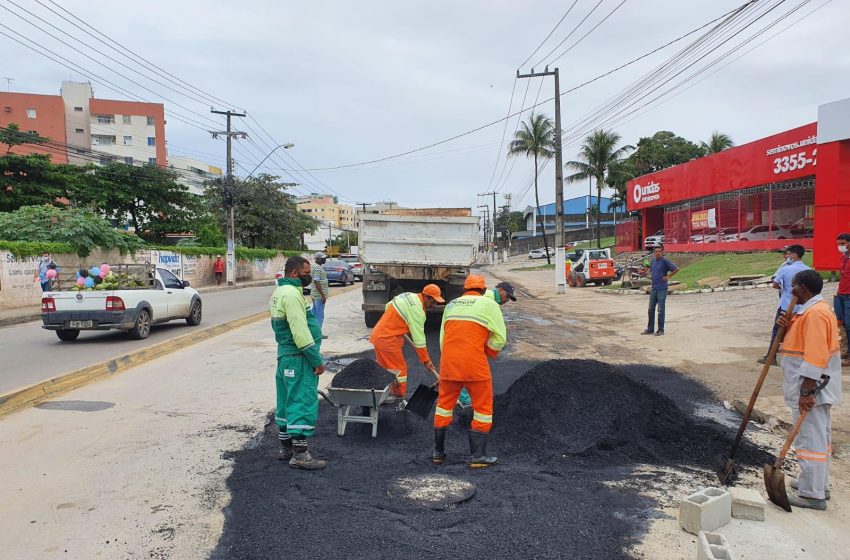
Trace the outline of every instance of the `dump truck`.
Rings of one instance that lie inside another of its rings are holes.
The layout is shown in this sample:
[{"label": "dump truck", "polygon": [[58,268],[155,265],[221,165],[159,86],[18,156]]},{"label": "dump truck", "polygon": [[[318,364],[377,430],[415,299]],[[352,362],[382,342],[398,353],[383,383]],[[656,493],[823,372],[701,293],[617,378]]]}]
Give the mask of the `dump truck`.
[{"label": "dump truck", "polygon": [[[479,221],[468,208],[430,208],[426,209],[394,209],[384,214],[359,214],[359,257],[364,266],[362,290],[365,324],[370,328],[376,325],[390,300],[401,292],[418,292],[429,283],[437,284],[447,302],[463,294],[463,285],[477,256]],[[442,314],[443,306],[437,306],[431,313]]]}]

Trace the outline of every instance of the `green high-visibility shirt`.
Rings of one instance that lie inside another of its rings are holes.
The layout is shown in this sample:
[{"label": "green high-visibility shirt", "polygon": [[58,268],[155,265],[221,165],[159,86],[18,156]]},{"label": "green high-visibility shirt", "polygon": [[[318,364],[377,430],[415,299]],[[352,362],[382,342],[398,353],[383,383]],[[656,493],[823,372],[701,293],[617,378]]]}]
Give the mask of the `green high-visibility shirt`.
[{"label": "green high-visibility shirt", "polygon": [[407,325],[409,330],[412,342],[417,349],[426,348],[426,339],[424,331],[426,316],[422,301],[417,293],[404,292],[392,299],[386,306],[386,308],[393,307],[398,313]]},{"label": "green high-visibility shirt", "polygon": [[322,337],[321,328],[311,310],[311,306],[303,295],[300,279],[280,278],[277,282],[277,287],[271,297],[269,305],[272,326],[278,346],[278,357],[300,354],[305,356],[310,366],[315,367],[323,364],[323,360],[320,354],[320,348]]}]

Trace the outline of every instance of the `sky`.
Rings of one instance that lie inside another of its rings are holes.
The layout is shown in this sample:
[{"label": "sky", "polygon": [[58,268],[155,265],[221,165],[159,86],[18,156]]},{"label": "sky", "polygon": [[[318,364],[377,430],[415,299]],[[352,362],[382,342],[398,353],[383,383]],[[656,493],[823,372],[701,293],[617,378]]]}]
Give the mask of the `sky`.
[{"label": "sky", "polygon": [[[510,193],[514,210],[533,203],[533,163],[524,157],[506,160],[504,143],[513,137],[518,116],[412,155],[360,166],[321,170],[391,156],[441,141],[506,117],[513,91],[512,112],[528,106],[554,96],[554,79],[515,80],[517,69],[555,27],[555,31],[521,71],[539,70],[565,48],[582,39],[552,66],[558,66],[563,92],[686,33],[741,5],[745,0],[535,0],[531,2],[434,0],[294,2],[263,0],[241,4],[215,0],[108,2],[101,0],[0,0],[0,22],[84,68],[71,70],[0,35],[0,76],[13,78],[11,91],[58,95],[61,80],[92,81],[96,98],[141,99],[165,103],[168,119],[166,131],[169,153],[190,155],[223,168],[226,144],[206,131],[224,128],[223,118],[209,113],[210,106],[247,111],[251,119],[234,119],[236,130],[248,132],[248,139],[235,141],[236,174],[246,176],[278,144],[294,142],[292,150],[278,149],[259,169],[299,184],[292,193],[330,192],[346,203],[392,200],[406,207],[473,207],[493,201],[476,195],[497,190],[499,206]],[[561,96],[563,128],[573,134],[564,146],[564,161],[576,159],[579,138],[597,126],[616,131],[628,145],[659,130],[670,130],[693,141],[705,140],[717,129],[740,144],[817,120],[817,105],[850,96],[850,4],[841,0],[759,0],[749,10],[775,9],[726,44],[717,55],[798,5],[803,7],[711,69],[718,71],[687,90],[688,82],[654,104],[613,120],[591,119],[575,127],[603,101],[637,83],[634,92],[649,99],[679,81],[658,87],[644,77],[686,44],[685,40],[597,81]],[[85,29],[84,24],[57,8],[56,4],[170,74],[178,83],[153,76],[179,93],[136,73],[145,71],[46,9],[50,7]],[[554,201],[554,166],[550,164],[539,174],[540,204]],[[24,9],[121,61],[117,63],[63,35]],[[19,14],[84,51],[89,59],[14,15]],[[587,183],[565,185],[565,199],[587,193]],[[793,22],[791,27],[729,65],[723,65]],[[201,90],[189,96],[177,85],[185,82]],[[553,117],[555,104],[548,102],[536,110]],[[127,91],[111,91],[104,79]],[[179,121],[181,116],[196,121],[194,127]],[[564,38],[564,46],[545,57]]]}]

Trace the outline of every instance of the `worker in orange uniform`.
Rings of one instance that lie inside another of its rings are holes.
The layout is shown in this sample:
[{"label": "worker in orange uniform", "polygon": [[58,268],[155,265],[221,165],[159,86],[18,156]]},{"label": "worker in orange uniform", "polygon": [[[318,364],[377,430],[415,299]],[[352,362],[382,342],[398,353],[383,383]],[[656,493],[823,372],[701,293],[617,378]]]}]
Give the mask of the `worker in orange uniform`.
[{"label": "worker in orange uniform", "polygon": [[453,411],[462,389],[466,388],[472,398],[473,418],[469,432],[470,458],[467,464],[473,468],[487,467],[497,463],[497,458],[486,454],[487,442],[492,425],[493,401],[492,379],[488,358],[496,358],[506,343],[506,328],[499,304],[489,297],[484,297],[485,281],[482,276],[470,275],[464,285],[465,294],[447,304],[443,315],[440,340],[442,346],[439,395],[434,417],[435,441],[432,463],[440,465],[445,461],[445,432],[452,422]]},{"label": "worker in orange uniform", "polygon": [[437,304],[446,302],[441,295],[440,288],[434,284],[427,284],[420,294],[406,292],[398,295],[387,304],[384,313],[372,332],[370,340],[375,349],[377,363],[386,369],[398,371],[397,381],[392,388],[392,394],[398,399],[399,407],[403,408],[405,403],[407,376],[407,365],[403,355],[404,335],[409,333],[420,361],[428,369],[434,368],[427,350],[424,329],[426,318],[426,312]]}]

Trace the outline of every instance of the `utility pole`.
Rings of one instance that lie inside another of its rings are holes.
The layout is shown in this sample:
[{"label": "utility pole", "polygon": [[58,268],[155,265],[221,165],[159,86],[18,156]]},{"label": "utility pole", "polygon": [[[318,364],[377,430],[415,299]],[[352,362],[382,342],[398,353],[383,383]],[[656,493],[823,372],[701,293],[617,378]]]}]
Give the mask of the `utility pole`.
[{"label": "utility pole", "polygon": [[[556,294],[565,293],[566,288],[565,265],[564,232],[563,186],[563,175],[560,101],[559,68],[549,71],[548,65],[543,73],[535,73],[533,67],[530,74],[521,75],[517,70],[517,78],[526,78],[550,76],[554,76],[555,88],[555,126],[554,137],[555,159],[555,191],[556,223],[555,246],[556,250],[555,261]],[[545,236],[545,221],[543,235]]]},{"label": "utility pole", "polygon": [[247,138],[247,133],[232,131],[232,117],[245,117],[246,113],[239,113],[231,110],[219,111],[211,108],[211,113],[226,115],[226,121],[227,127],[225,132],[211,132],[214,139],[221,135],[226,135],[226,168],[225,189],[225,205],[228,209],[227,233],[226,268],[226,282],[228,286],[234,286],[236,279],[235,234],[235,202],[233,176],[232,137]]},{"label": "utility pole", "polygon": [[479,205],[478,208],[483,209],[484,213],[484,240],[485,252],[489,253],[489,248],[488,244],[489,234],[488,228],[489,218],[489,205]]},{"label": "utility pole", "polygon": [[490,232],[491,236],[490,243],[488,246],[488,254],[492,254],[493,250],[493,246],[496,245],[496,220],[497,216],[496,197],[497,193],[495,191],[491,192],[483,193],[477,195],[482,197],[492,195],[493,199],[493,208],[491,218],[491,225]]}]

